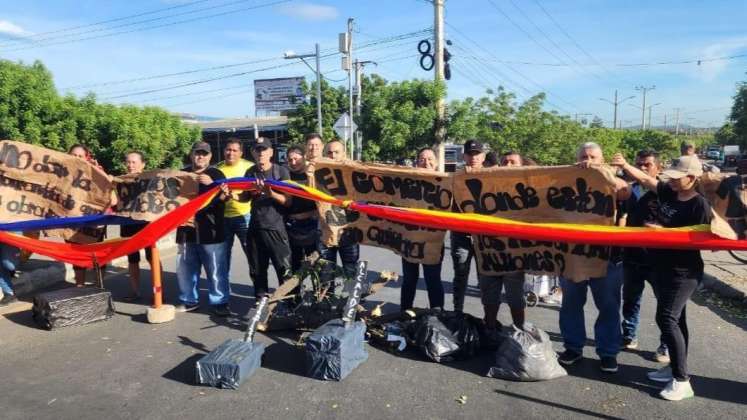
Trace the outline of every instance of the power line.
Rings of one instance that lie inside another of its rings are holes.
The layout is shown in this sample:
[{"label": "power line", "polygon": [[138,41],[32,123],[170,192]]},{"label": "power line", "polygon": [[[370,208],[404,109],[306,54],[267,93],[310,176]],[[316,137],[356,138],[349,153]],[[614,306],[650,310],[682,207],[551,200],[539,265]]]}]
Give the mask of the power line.
[{"label": "power line", "polygon": [[562,59],[552,51],[546,47],[520,25],[509,16],[505,11],[492,0],[487,0],[490,4],[508,20],[512,25],[518,29],[523,33],[538,46],[544,50],[560,62],[565,63]]},{"label": "power line", "polygon": [[625,67],[644,66],[669,65],[686,64],[694,64],[700,65],[701,63],[708,62],[728,60],[738,59],[747,57],[747,53],[743,53],[745,54],[740,54],[710,58],[701,58],[684,60],[674,61],[651,62],[647,63],[628,63],[612,64],[615,66]]},{"label": "power line", "polygon": [[564,34],[583,54],[593,62],[602,67],[603,67],[599,62],[570,35],[557,21],[542,5],[538,0],[534,0],[534,2],[544,13],[560,32]]},{"label": "power line", "polygon": [[[100,82],[91,84],[77,85],[60,89],[62,90],[71,90],[131,83],[156,79],[180,76],[202,72],[238,67],[246,65],[282,60],[282,57],[272,57],[225,65],[194,69],[171,73],[153,75],[127,79]],[[385,37],[362,44],[359,48],[363,49],[372,47],[397,41],[405,40],[429,33],[432,29],[427,28],[417,31]],[[384,49],[398,46],[405,43],[383,46]],[[323,50],[323,52],[328,52],[335,51],[335,48]],[[382,48],[373,48],[368,51],[375,51]]]},{"label": "power line", "polygon": [[[223,92],[229,90],[242,89],[239,91],[224,95],[220,95],[203,98],[197,100],[175,104],[166,105],[170,107],[202,102],[214,99],[219,99],[246,93],[251,92],[254,88],[246,88],[246,84],[236,85],[228,87],[187,93],[183,94],[163,97],[150,98],[139,101],[140,103],[147,102],[154,102],[158,101],[203,94],[210,93]],[[380,63],[390,62],[412,57],[412,53],[405,57],[398,57],[377,61]]]},{"label": "power line", "polygon": [[[135,14],[101,21],[88,24],[81,25],[33,34],[34,35],[25,36],[21,39],[10,40],[7,42],[25,42],[32,38],[64,32],[67,32],[76,30],[110,23],[144,16],[181,8],[189,7],[197,4],[204,3],[212,0],[199,0],[187,3]],[[4,46],[1,43],[0,46]]]},{"label": "power line", "polygon": [[216,17],[237,13],[290,2],[294,0],[278,0],[261,4],[249,7],[226,11],[218,13],[201,16],[163,24],[144,27],[98,35],[63,41],[43,43],[40,45],[17,48],[5,50],[7,52],[12,52],[44,47],[73,43],[83,41],[108,37],[125,34],[155,29],[177,25],[206,19]]},{"label": "power line", "polygon": [[[264,71],[271,70],[296,64],[295,62],[288,63],[241,72],[209,78],[182,82],[171,86],[154,88],[145,90],[141,90],[114,96],[103,98],[105,100],[119,99],[132,96],[139,96],[162,91],[197,85],[225,79],[233,78]],[[422,35],[425,32],[431,31],[429,29],[422,30],[391,36],[380,40],[374,41],[361,45],[358,49],[368,48],[368,47],[380,45],[384,43],[398,41],[404,39]],[[339,52],[332,52],[320,57],[325,58],[336,56],[340,54]]]},{"label": "power line", "polygon": [[[563,102],[574,108],[578,109],[575,105],[556,94],[553,93],[521,72],[517,70],[512,66],[507,64],[504,64],[507,68],[525,80],[539,88],[542,91],[557,98]],[[490,56],[496,58],[490,51],[469,37],[457,28],[447,22],[446,25],[448,26],[473,44],[485,52]],[[553,103],[548,99],[546,99],[547,103],[552,106],[567,113],[563,108]],[[494,69],[496,68],[491,66],[487,63],[483,64],[487,65]]]},{"label": "power line", "polygon": [[[77,37],[88,34],[114,30],[116,29],[133,26],[141,24],[150,23],[186,15],[198,13],[205,11],[213,10],[237,4],[249,2],[255,0],[235,0],[230,2],[214,6],[207,7],[164,16],[157,17],[133,22],[129,22],[113,26],[93,29],[81,32],[57,36],[53,36],[30,41],[39,44],[44,44],[45,41],[53,40],[62,38]],[[0,43],[0,47],[4,46]]]},{"label": "power line", "polygon": [[107,86],[137,82],[185,75],[208,71],[218,70],[243,66],[253,64],[257,64],[266,62],[283,60],[283,57],[279,57],[267,58],[232,64],[202,68],[171,73],[148,76],[104,82],[79,85],[69,86],[71,87],[61,88],[61,90],[74,90],[95,87]]},{"label": "power line", "polygon": [[[583,69],[580,63],[563,48],[550,36],[538,25],[535,22],[530,16],[525,13],[523,9],[518,6],[514,0],[509,0],[513,6],[549,43],[559,51],[573,63],[579,68]],[[602,78],[594,72],[590,71],[589,74],[600,81],[605,82]]]}]

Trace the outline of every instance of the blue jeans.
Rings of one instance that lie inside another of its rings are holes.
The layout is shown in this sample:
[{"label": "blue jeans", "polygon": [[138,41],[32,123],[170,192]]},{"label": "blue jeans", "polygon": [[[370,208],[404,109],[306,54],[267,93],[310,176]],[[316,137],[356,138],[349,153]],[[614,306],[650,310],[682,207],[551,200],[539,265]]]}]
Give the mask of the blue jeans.
[{"label": "blue jeans", "polygon": [[12,288],[11,279],[20,259],[20,249],[4,244],[0,244],[0,288],[4,295],[14,295],[14,292]]},{"label": "blue jeans", "polygon": [[198,285],[202,267],[204,266],[208,283],[208,293],[210,305],[220,305],[228,303],[230,295],[230,286],[225,268],[227,248],[226,242],[214,244],[203,244],[187,243],[178,245],[177,266],[177,277],[179,289],[179,299],[181,303],[192,305],[199,303]]},{"label": "blue jeans", "polygon": [[[656,278],[653,267],[635,264],[623,264],[622,312],[622,333],[624,339],[632,340],[637,337],[637,332],[640,320],[640,309],[642,296],[646,280],[650,283],[655,295],[657,295]],[[663,336],[660,339],[660,345],[665,347]]]},{"label": "blue jeans", "polygon": [[224,218],[226,251],[226,262],[223,267],[225,271],[223,277],[229,279],[232,254],[232,250],[234,242],[234,236],[238,237],[243,251],[249,263],[250,250],[248,246],[247,237],[250,219],[250,214],[245,214],[247,215],[232,217],[228,217]]},{"label": "blue jeans", "polygon": [[587,289],[591,289],[593,299],[599,313],[594,325],[594,335],[596,343],[596,352],[601,357],[615,357],[620,350],[622,336],[620,318],[622,275],[622,264],[609,263],[606,277],[592,279],[576,283],[561,277],[560,281],[563,294],[562,304],[559,319],[560,328],[566,350],[581,353],[586,341],[586,332],[584,314],[584,308],[587,298]]},{"label": "blue jeans", "polygon": [[[347,237],[343,236],[340,240],[338,246],[329,247],[325,245],[320,240],[319,247],[320,257],[325,260],[335,264],[337,263],[337,254],[339,253],[341,262],[342,262],[343,271],[347,277],[352,278],[355,276],[357,263],[359,259],[360,247],[358,243],[348,239]],[[325,269],[322,274],[325,279],[329,276],[330,269]]]},{"label": "blue jeans", "polygon": [[[423,264],[423,274],[427,288],[429,303],[431,308],[443,308],[445,299],[444,290],[441,279],[441,274],[442,262],[433,265]],[[401,288],[401,301],[400,306],[402,311],[412,308],[416,292],[419,275],[419,268],[420,264],[409,262],[403,258],[402,260],[403,280]]]}]

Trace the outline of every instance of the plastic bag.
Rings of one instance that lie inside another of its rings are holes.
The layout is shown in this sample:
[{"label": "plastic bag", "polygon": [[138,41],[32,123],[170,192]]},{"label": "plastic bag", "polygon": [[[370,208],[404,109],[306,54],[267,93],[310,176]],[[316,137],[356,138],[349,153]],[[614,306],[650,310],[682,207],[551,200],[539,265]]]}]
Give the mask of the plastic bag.
[{"label": "plastic bag", "polygon": [[560,365],[557,360],[557,355],[553,349],[549,336],[542,330],[529,323],[525,323],[524,330],[520,330],[514,326],[511,334],[503,340],[496,353],[496,366],[490,368],[487,376],[491,377],[519,381],[539,381],[553,379],[567,375],[566,371]]},{"label": "plastic bag", "polygon": [[198,383],[209,385],[225,389],[236,389],[260,367],[265,348],[265,344],[234,339],[226,341],[212,351],[201,358],[196,364],[196,379]]},{"label": "plastic bag", "polygon": [[425,315],[418,318],[410,327],[409,332],[412,340],[424,355],[435,362],[448,362],[454,360],[470,358],[479,350],[480,342],[478,327],[479,321],[470,315],[453,312],[442,312],[435,315]]},{"label": "plastic bag", "polygon": [[114,315],[114,305],[109,291],[93,287],[77,288],[73,287],[42,293],[34,297],[34,301],[32,309],[32,316],[35,322],[43,328],[50,330],[63,327],[81,325],[109,319]]},{"label": "plastic bag", "polygon": [[366,326],[362,321],[358,321],[346,328],[342,320],[336,319],[328,322],[316,330],[307,338],[305,343],[306,355],[307,375],[315,379],[340,381],[368,358],[368,354],[365,348],[364,341]]}]

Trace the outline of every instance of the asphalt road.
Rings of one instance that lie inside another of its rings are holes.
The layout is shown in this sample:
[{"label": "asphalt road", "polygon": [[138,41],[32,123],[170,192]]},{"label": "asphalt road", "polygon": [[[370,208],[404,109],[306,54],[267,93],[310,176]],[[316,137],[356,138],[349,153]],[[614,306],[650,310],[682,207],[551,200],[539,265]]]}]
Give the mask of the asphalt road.
[{"label": "asphalt road", "polygon": [[[239,320],[212,319],[206,311],[178,315],[174,321],[156,326],[145,323],[145,304],[116,303],[117,314],[107,322],[49,332],[34,328],[29,311],[0,316],[0,419],[54,418],[58,419],[209,418],[456,418],[747,418],[747,321],[722,309],[709,296],[699,296],[688,309],[691,338],[690,366],[697,398],[675,404],[657,398],[658,385],[647,381],[644,373],[659,366],[650,360],[659,336],[653,320],[655,301],[647,288],[642,311],[641,350],[619,354],[620,372],[614,375],[600,373],[594,349],[587,346],[582,363],[571,368],[567,377],[540,383],[516,383],[485,377],[494,357],[488,351],[469,361],[447,364],[431,363],[412,353],[404,358],[367,346],[370,358],[341,383],[325,382],[304,377],[304,350],[295,346],[295,334],[258,334],[257,339],[268,344],[262,368],[237,391],[222,390],[194,385],[194,361],[227,339],[241,336]],[[233,309],[243,315],[253,301],[245,260],[237,247],[232,270]],[[560,350],[557,306],[528,308],[527,318],[551,334],[556,350]],[[369,269],[400,271],[400,260],[386,251],[364,247],[362,257],[370,261]],[[370,297],[369,303],[389,302],[383,309],[396,310],[399,294],[399,282]],[[173,301],[175,291],[174,256],[164,255],[166,299]],[[468,294],[467,311],[480,317],[482,313],[473,271]],[[116,275],[106,279],[116,298],[125,294],[126,276]],[[587,306],[587,326],[590,336],[596,312],[590,297]],[[451,284],[452,272],[448,258],[443,273],[448,294]],[[427,300],[422,284],[415,305],[426,306]],[[506,324],[510,323],[507,308],[501,307],[500,319]],[[447,295],[447,308],[451,305],[451,295]],[[456,400],[465,395],[464,405]]]}]

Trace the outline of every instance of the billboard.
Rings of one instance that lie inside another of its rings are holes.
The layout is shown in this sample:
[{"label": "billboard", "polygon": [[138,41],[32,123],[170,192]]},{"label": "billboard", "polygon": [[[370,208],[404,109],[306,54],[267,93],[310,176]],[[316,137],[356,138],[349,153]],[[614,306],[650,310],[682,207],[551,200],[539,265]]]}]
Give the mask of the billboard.
[{"label": "billboard", "polygon": [[287,78],[264,79],[254,80],[255,104],[255,109],[257,113],[286,111],[296,109],[297,105],[306,100],[301,87],[305,77],[291,77]]}]

